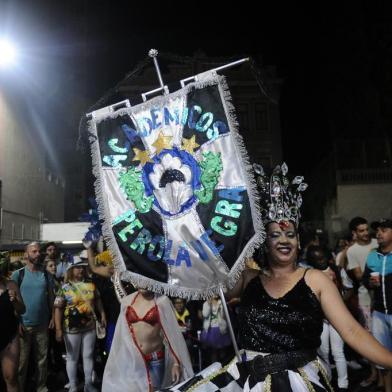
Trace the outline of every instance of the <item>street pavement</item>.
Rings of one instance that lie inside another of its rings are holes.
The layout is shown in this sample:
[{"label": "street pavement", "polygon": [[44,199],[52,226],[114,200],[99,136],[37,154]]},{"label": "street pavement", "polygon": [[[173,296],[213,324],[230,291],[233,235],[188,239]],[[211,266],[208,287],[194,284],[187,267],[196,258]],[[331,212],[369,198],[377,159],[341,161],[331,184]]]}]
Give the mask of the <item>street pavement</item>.
[{"label": "street pavement", "polygon": [[[363,388],[359,385],[361,381],[368,377],[370,373],[369,366],[364,364],[362,369],[358,370],[349,369],[349,392],[372,392],[381,391],[384,389],[377,389],[376,385],[373,385],[366,388]],[[53,370],[49,371],[48,380],[48,386],[49,392],[69,392],[64,386],[66,385],[67,381],[65,366],[62,366],[59,370],[55,371]],[[100,381],[102,377],[102,373],[103,369],[98,367],[95,386],[100,391]],[[35,392],[34,383],[32,379],[28,384],[29,388],[25,392]],[[336,371],[334,368],[332,371],[334,383],[333,384],[336,392]],[[0,379],[0,392],[6,392],[4,385]],[[83,380],[83,372],[80,365],[79,374],[79,379]],[[83,391],[83,382],[80,385],[80,391]]]}]

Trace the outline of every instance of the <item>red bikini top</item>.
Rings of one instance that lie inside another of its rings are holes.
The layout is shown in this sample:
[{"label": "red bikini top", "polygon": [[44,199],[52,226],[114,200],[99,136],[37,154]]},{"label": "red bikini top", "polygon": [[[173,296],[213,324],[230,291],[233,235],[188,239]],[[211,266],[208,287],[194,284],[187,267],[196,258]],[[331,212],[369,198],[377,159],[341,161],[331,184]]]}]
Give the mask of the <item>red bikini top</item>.
[{"label": "red bikini top", "polygon": [[145,322],[153,326],[154,325],[158,323],[159,323],[159,314],[157,305],[156,305],[147,311],[143,318],[140,318],[132,306],[135,301],[137,296],[136,296],[131,305],[128,306],[126,314],[126,318],[129,324],[132,324],[141,321]]}]

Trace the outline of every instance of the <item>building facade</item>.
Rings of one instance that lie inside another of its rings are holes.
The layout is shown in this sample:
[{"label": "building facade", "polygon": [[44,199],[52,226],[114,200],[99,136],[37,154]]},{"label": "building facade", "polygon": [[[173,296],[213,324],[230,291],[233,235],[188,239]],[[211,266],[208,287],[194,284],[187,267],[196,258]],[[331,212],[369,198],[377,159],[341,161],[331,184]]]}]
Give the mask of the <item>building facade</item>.
[{"label": "building facade", "polygon": [[0,90],[0,226],[0,245],[11,243],[39,240],[41,236],[41,223],[47,221],[62,221],[64,216],[64,197],[65,181],[59,174],[52,171],[48,161],[48,154],[51,148],[46,144],[47,140],[34,119],[34,115],[23,102]]},{"label": "building facade", "polygon": [[[307,213],[317,225],[327,231],[331,246],[340,237],[348,233],[348,223],[354,216],[362,216],[370,222],[385,218],[392,217],[392,139],[388,137],[369,138],[336,140],[331,154],[314,169],[314,174],[309,180],[310,187],[306,199],[312,201],[304,204],[312,207]],[[308,221],[308,225],[315,228],[316,224],[311,225]]]}]

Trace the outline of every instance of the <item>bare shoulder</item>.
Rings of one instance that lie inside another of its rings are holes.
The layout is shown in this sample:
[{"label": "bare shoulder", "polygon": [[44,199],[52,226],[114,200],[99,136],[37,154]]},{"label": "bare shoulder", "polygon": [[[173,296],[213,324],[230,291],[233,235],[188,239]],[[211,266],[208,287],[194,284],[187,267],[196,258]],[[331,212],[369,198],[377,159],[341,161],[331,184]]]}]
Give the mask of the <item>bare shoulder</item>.
[{"label": "bare shoulder", "polygon": [[322,272],[318,270],[314,269],[308,269],[305,276],[305,281],[307,285],[311,288],[313,292],[319,296],[321,292],[323,287],[328,286],[332,283],[330,279]]},{"label": "bare shoulder", "polygon": [[315,269],[311,268],[307,270],[305,277],[306,282],[318,284],[320,283],[324,283],[326,281],[330,282],[330,280],[322,271]]}]

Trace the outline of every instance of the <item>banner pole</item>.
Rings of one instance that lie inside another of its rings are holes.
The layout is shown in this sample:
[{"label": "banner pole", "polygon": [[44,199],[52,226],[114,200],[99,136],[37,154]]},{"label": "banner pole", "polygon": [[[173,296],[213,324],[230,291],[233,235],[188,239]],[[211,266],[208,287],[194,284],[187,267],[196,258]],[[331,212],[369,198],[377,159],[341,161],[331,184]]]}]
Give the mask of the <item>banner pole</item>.
[{"label": "banner pole", "polygon": [[165,87],[164,86],[163,80],[161,74],[159,66],[157,59],[158,51],[155,49],[150,49],[149,53],[148,51],[149,58],[150,56],[153,60],[154,64],[157,74],[158,78],[161,88]]},{"label": "banner pole", "polygon": [[216,72],[233,67],[241,64],[246,62],[250,60],[250,59],[251,58],[247,57],[227,64],[210,70],[210,72]]},{"label": "banner pole", "polygon": [[222,302],[225,315],[230,334],[235,353],[239,362],[241,362],[241,357],[239,353],[238,346],[235,337],[231,322],[230,317],[227,306],[223,291],[222,286],[220,286],[219,291],[220,297]]},{"label": "banner pole", "polygon": [[113,285],[117,299],[121,303],[122,298],[123,298],[127,295],[122,285],[119,271],[115,271],[111,279],[113,283]]},{"label": "banner pole", "polygon": [[[153,59],[154,64],[157,74],[160,85],[160,87],[142,94],[143,102],[147,101],[147,96],[158,92],[163,90],[164,94],[168,94],[169,92],[167,88],[164,84],[157,59],[158,51],[155,49],[150,49],[149,53],[149,57]],[[125,107],[131,107],[129,100],[125,100],[117,103],[94,111],[86,114],[86,117],[90,118],[96,114],[102,114],[106,111],[114,112],[116,109],[116,107],[125,103]],[[246,62],[251,59],[248,57],[221,66],[204,72],[216,72],[236,66]],[[186,82],[195,81],[197,76],[195,75],[190,77],[180,80],[181,86],[184,87]]]}]

